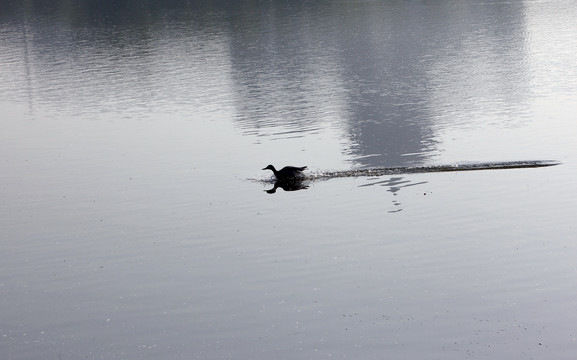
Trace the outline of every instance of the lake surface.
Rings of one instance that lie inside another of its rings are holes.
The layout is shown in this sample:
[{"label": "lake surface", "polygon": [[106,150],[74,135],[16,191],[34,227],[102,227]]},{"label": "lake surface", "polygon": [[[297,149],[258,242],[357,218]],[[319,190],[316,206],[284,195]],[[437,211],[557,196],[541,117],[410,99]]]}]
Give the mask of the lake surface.
[{"label": "lake surface", "polygon": [[[38,1],[0,2],[0,355],[7,359],[571,359],[577,354],[577,186],[577,4],[573,1],[230,1]],[[555,160],[560,165],[538,168],[410,173],[368,173],[374,168],[447,166],[527,160]],[[269,164],[308,166],[307,179],[299,191],[272,190],[271,172],[260,170]]]}]

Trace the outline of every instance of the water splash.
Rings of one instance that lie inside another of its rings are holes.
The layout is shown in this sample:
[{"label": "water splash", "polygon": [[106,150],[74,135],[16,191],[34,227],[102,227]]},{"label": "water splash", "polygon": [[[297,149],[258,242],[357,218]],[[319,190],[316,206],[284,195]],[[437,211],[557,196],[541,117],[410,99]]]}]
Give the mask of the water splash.
[{"label": "water splash", "polygon": [[417,167],[396,167],[384,168],[364,169],[337,171],[323,171],[308,173],[305,176],[306,179],[315,180],[321,180],[333,178],[352,177],[365,177],[391,175],[442,172],[468,171],[481,170],[496,170],[509,169],[532,168],[552,166],[560,164],[559,162],[551,160],[533,160],[531,161],[490,162],[474,163],[460,163],[449,165],[419,166]]}]

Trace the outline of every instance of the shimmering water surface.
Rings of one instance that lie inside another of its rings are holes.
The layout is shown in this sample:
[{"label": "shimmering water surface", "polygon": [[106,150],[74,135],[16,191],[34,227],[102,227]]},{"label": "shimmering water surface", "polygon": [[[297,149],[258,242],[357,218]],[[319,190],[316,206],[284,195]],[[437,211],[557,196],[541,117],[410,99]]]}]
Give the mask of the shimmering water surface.
[{"label": "shimmering water surface", "polygon": [[[575,226],[577,142],[577,4],[571,0],[493,2],[467,1],[37,1],[0,2],[0,355],[7,359],[306,359],[337,358],[372,359],[573,359],[577,351],[577,230]],[[374,172],[376,168],[429,169],[551,159],[560,165],[460,172]],[[263,167],[269,164],[308,166],[309,182],[295,186],[276,186]]]}]

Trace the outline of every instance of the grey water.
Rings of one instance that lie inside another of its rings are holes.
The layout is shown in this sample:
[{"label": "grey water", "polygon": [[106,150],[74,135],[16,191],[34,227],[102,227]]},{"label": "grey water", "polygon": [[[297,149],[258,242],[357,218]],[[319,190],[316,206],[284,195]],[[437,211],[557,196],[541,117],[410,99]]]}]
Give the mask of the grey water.
[{"label": "grey water", "polygon": [[[473,1],[279,1],[0,1],[0,358],[5,359],[482,359],[573,359],[577,351],[577,230],[575,221],[577,146],[577,3],[567,0]],[[305,183],[277,186],[263,166],[308,166]],[[510,166],[514,164],[540,164],[556,166]]]}]

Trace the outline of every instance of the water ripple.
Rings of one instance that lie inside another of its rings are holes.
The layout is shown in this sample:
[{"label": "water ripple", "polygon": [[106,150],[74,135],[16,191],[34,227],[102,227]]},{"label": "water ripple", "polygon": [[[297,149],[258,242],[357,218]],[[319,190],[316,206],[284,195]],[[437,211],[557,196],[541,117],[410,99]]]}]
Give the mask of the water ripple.
[{"label": "water ripple", "polygon": [[560,164],[559,162],[551,160],[532,160],[530,161],[491,162],[473,163],[461,163],[450,165],[419,166],[415,167],[394,167],[384,168],[364,169],[337,171],[323,171],[305,175],[306,178],[316,180],[334,178],[351,177],[378,176],[404,174],[430,173],[435,172],[448,172],[463,171],[486,170],[518,169],[523,168],[532,168],[552,166]]}]

